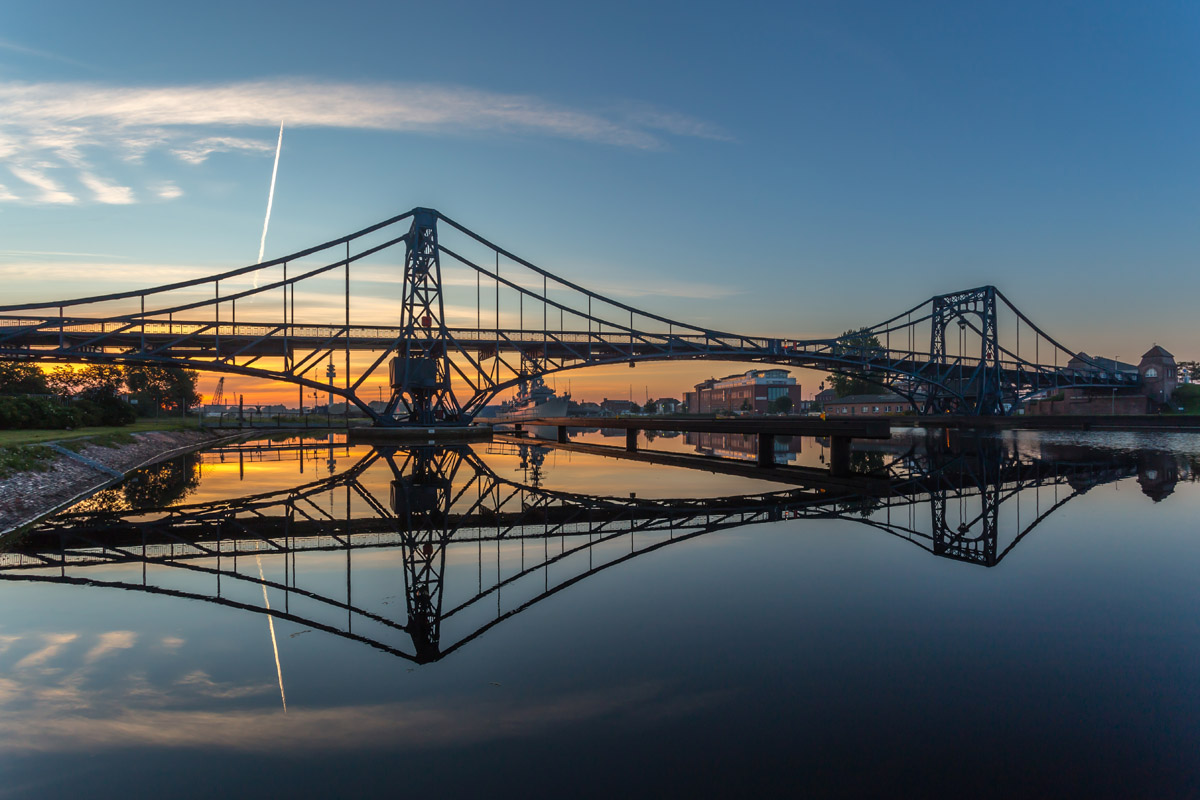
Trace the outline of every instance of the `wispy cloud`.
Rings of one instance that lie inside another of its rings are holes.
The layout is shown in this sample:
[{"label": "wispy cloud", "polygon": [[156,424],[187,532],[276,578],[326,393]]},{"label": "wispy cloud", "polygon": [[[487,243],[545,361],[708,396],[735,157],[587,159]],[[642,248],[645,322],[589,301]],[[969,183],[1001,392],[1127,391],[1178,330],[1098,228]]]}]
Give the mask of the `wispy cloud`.
[{"label": "wispy cloud", "polygon": [[64,257],[97,258],[114,258],[119,259],[123,257],[117,255],[67,251],[43,251],[21,250],[6,250],[0,252],[0,259],[35,257]]},{"label": "wispy cloud", "polygon": [[30,167],[10,166],[10,172],[18,179],[35,188],[40,190],[40,194],[35,197],[38,202],[56,204],[73,204],[77,203],[77,198],[68,192],[64,191],[61,185],[47,175],[41,169]]},{"label": "wispy cloud", "polygon": [[[711,124],[672,111],[642,107],[599,111],[570,108],[535,96],[489,92],[463,87],[414,84],[345,84],[291,79],[211,85],[124,87],[98,84],[0,82],[0,156],[29,174],[41,166],[65,166],[96,175],[91,156],[97,150],[136,164],[151,150],[164,149],[186,163],[200,164],[216,153],[238,153],[267,156],[273,150],[270,136],[232,135],[230,128],[274,130],[283,118],[291,128],[334,128],[434,134],[540,136],[649,151],[665,147],[671,136],[724,140],[730,137]],[[41,203],[74,202],[74,196],[61,187],[50,189],[20,177],[42,192],[23,199]],[[100,202],[113,202],[117,194],[93,190]],[[114,181],[101,179],[107,186],[121,188]],[[132,188],[123,197],[133,198]]]},{"label": "wispy cloud", "polygon": [[160,199],[168,200],[178,198],[184,194],[183,190],[172,182],[167,181],[158,184],[150,188]]},{"label": "wispy cloud", "polygon": [[69,644],[78,638],[78,634],[72,633],[47,634],[42,637],[45,644],[42,648],[27,655],[16,663],[13,668],[18,670],[42,665],[54,658]]},{"label": "wispy cloud", "polygon": [[48,60],[52,60],[83,67],[87,69],[94,69],[92,66],[59,54],[23,45],[18,43],[3,39],[0,39],[0,50],[4,50]]},{"label": "wispy cloud", "polygon": [[114,651],[133,648],[138,635],[131,631],[110,631],[98,634],[97,643],[84,655],[84,662],[89,664]]},{"label": "wispy cloud", "polygon": [[201,164],[213,153],[232,152],[245,152],[254,153],[273,152],[273,147],[270,143],[258,140],[234,137],[208,137],[171,151],[182,160],[192,164]]},{"label": "wispy cloud", "polygon": [[132,188],[110,183],[89,172],[81,172],[80,181],[92,191],[97,201],[106,204],[132,204],[134,200]]}]

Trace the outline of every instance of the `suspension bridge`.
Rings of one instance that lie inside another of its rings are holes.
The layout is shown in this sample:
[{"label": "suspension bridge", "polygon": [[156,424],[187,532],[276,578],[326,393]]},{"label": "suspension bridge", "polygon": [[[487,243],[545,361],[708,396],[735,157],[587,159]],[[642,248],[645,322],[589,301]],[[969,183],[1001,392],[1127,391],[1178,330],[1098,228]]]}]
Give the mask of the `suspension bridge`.
[{"label": "suspension bridge", "polygon": [[[809,487],[712,499],[665,499],[606,497],[559,491],[503,477],[471,448],[373,448],[341,473],[291,488],[220,501],[122,513],[99,508],[56,516],[0,553],[0,580],[42,582],[128,590],[209,602],[247,612],[265,614],[368,645],[410,661],[425,663],[446,657],[500,623],[588,577],[648,553],[705,535],[753,524],[793,519],[845,519],[888,533],[940,557],[993,568],[1051,514],[1092,487],[1138,474],[1136,459],[1080,449],[1034,457],[1005,449],[992,440],[971,453],[944,451],[933,436],[926,445],[878,466],[889,491],[876,497]],[[403,614],[354,594],[354,555],[375,550],[400,552]],[[331,592],[326,578],[307,586],[296,563],[310,553],[318,565],[334,553],[345,554],[344,592]],[[541,447],[521,445],[522,464],[545,454]],[[275,604],[262,604],[263,589],[277,593]]]},{"label": "suspension bridge", "polygon": [[[1032,394],[1072,387],[1126,388],[1138,381],[1068,349],[1038,327],[995,287],[987,286],[935,296],[884,321],[855,327],[853,334],[816,339],[766,337],[713,330],[634,307],[525,260],[433,209],[417,208],[361,230],[278,259],[166,285],[80,298],[0,306],[0,359],[115,364],[149,363],[295,383],[301,407],[307,391],[342,399],[381,425],[466,425],[495,395],[523,382],[559,372],[596,365],[694,359],[771,363],[862,377],[900,395],[921,412],[1003,416]],[[389,399],[382,403],[384,371]],[[381,400],[371,407],[373,387]],[[333,363],[341,362],[340,381]]]}]

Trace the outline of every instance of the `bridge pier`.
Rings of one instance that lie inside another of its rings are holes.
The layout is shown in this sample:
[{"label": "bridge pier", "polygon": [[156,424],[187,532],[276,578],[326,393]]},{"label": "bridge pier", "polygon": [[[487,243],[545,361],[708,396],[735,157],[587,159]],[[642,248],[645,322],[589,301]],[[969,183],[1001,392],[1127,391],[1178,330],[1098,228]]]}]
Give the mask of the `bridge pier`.
[{"label": "bridge pier", "polygon": [[557,434],[556,439],[557,443],[564,444],[568,443],[567,425],[559,425],[556,430]]},{"label": "bridge pier", "polygon": [[850,474],[850,447],[851,441],[850,437],[832,436],[830,440],[830,472],[833,477],[843,477]]},{"label": "bridge pier", "polygon": [[638,428],[630,428],[626,429],[626,450],[630,452],[636,452],[638,440]]},{"label": "bridge pier", "polygon": [[760,433],[758,436],[758,442],[757,463],[760,468],[771,468],[775,466],[774,451],[775,435],[770,433]]}]

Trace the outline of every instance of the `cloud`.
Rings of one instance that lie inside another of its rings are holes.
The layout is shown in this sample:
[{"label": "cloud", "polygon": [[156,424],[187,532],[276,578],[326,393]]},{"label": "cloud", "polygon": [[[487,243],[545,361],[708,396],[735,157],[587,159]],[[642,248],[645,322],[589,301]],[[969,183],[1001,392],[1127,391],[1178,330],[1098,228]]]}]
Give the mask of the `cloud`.
[{"label": "cloud", "polygon": [[91,65],[54,53],[30,47],[4,39],[0,39],[0,50],[5,50],[25,55],[29,55],[44,59],[57,61],[90,69],[94,69]]},{"label": "cloud", "polygon": [[[222,271],[223,267],[201,266],[166,265],[158,263],[132,263],[123,261],[82,263],[69,260],[22,261],[16,260],[10,263],[1,263],[8,254],[0,252],[0,277],[16,283],[24,279],[44,288],[47,281],[60,281],[77,286],[81,275],[86,275],[89,282],[113,282],[141,287],[201,277]],[[92,258],[113,258],[96,254]]]},{"label": "cloud", "polygon": [[17,200],[20,198],[11,192],[4,184],[0,184],[0,201],[12,201]]},{"label": "cloud", "polygon": [[35,666],[40,666],[58,655],[66,645],[78,638],[78,634],[72,633],[65,633],[61,634],[47,634],[42,637],[46,644],[43,648],[27,655],[16,663],[13,668],[18,670]]},{"label": "cloud", "polygon": [[165,182],[160,184],[152,189],[156,196],[162,199],[167,200],[176,199],[184,194],[183,190],[172,182]]},{"label": "cloud", "polygon": [[131,188],[110,183],[89,172],[81,172],[80,181],[92,191],[97,201],[106,204],[130,204],[134,202],[133,192]]},{"label": "cloud", "polygon": [[137,638],[137,634],[131,631],[112,631],[99,634],[97,643],[84,655],[84,662],[90,664],[107,654],[122,649],[129,649],[133,647]]},{"label": "cloud", "polygon": [[365,85],[279,80],[205,86],[117,87],[89,84],[0,84],[0,102],[5,106],[7,119],[46,134],[78,141],[82,124],[107,126],[124,131],[180,126],[275,127],[282,118],[292,127],[348,128],[437,133],[479,131],[522,132],[636,148],[659,148],[664,142],[651,130],[663,130],[678,135],[714,135],[709,126],[676,113],[642,111],[623,119],[557,106],[532,96],[491,93],[466,88],[430,85]]},{"label": "cloud", "polygon": [[259,691],[212,696],[207,681],[184,680],[162,689],[131,677],[128,684],[81,691],[75,685],[54,686],[0,678],[0,744],[6,752],[63,752],[149,746],[156,748],[212,748],[241,753],[271,753],[283,748],[314,753],[370,750],[382,742],[419,747],[456,745],[536,735],[591,720],[622,716],[643,721],[686,716],[730,701],[730,692],[688,693],[649,683],[549,694],[532,701],[499,693],[491,697],[454,697],[440,702],[418,701],[291,709],[288,715],[246,702]]},{"label": "cloud", "polygon": [[77,203],[77,198],[62,189],[60,185],[39,169],[10,166],[10,171],[13,175],[27,184],[41,190],[41,194],[37,197],[38,202],[56,204],[73,204]]},{"label": "cloud", "polygon": [[[665,147],[670,136],[728,140],[728,136],[713,125],[673,111],[642,107],[621,111],[591,111],[567,107],[532,95],[494,93],[463,87],[421,84],[354,84],[283,79],[222,84],[128,87],[89,83],[42,83],[0,82],[0,157],[28,173],[51,166],[75,168],[112,188],[126,188],[96,177],[92,153],[108,152],[129,163],[139,163],[150,150],[163,149],[186,163],[201,164],[217,152],[268,156],[274,149],[271,136],[235,135],[228,129],[276,129],[282,119],[292,128],[328,128],[432,134],[538,136],[648,151]],[[41,203],[75,203],[74,197],[60,187],[49,189],[34,183],[43,192],[28,199]],[[132,189],[122,195],[99,191],[90,186],[100,202],[113,202],[117,196],[133,199]]]},{"label": "cloud", "polygon": [[110,254],[104,254],[68,251],[41,251],[19,250],[7,250],[5,251],[0,251],[0,259],[34,257],[60,257],[64,256],[88,258],[113,258],[120,259],[122,256]]},{"label": "cloud", "polygon": [[195,164],[203,163],[213,153],[242,151],[251,153],[274,152],[274,146],[264,141],[233,137],[208,137],[195,142],[190,145],[172,150],[173,154],[188,163]]}]

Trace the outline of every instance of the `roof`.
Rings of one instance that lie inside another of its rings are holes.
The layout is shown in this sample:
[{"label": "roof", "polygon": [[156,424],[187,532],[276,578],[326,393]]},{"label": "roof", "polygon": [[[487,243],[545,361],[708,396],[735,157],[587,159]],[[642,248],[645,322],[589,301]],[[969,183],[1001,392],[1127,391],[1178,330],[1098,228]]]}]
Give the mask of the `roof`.
[{"label": "roof", "polygon": [[1153,358],[1174,358],[1173,355],[1160,346],[1155,344],[1150,350],[1143,354],[1142,359]]},{"label": "roof", "polygon": [[[1073,368],[1079,369],[1084,368],[1090,368],[1093,363],[1100,369],[1111,372],[1137,372],[1138,367],[1135,365],[1100,356],[1093,356],[1081,351],[1070,361],[1080,360],[1084,363]],[[1067,367],[1072,367],[1071,363],[1069,362]]]},{"label": "roof", "polygon": [[909,401],[899,395],[893,394],[876,394],[874,395],[851,395],[835,399],[831,402],[837,403],[858,404],[889,403],[908,403]]}]

